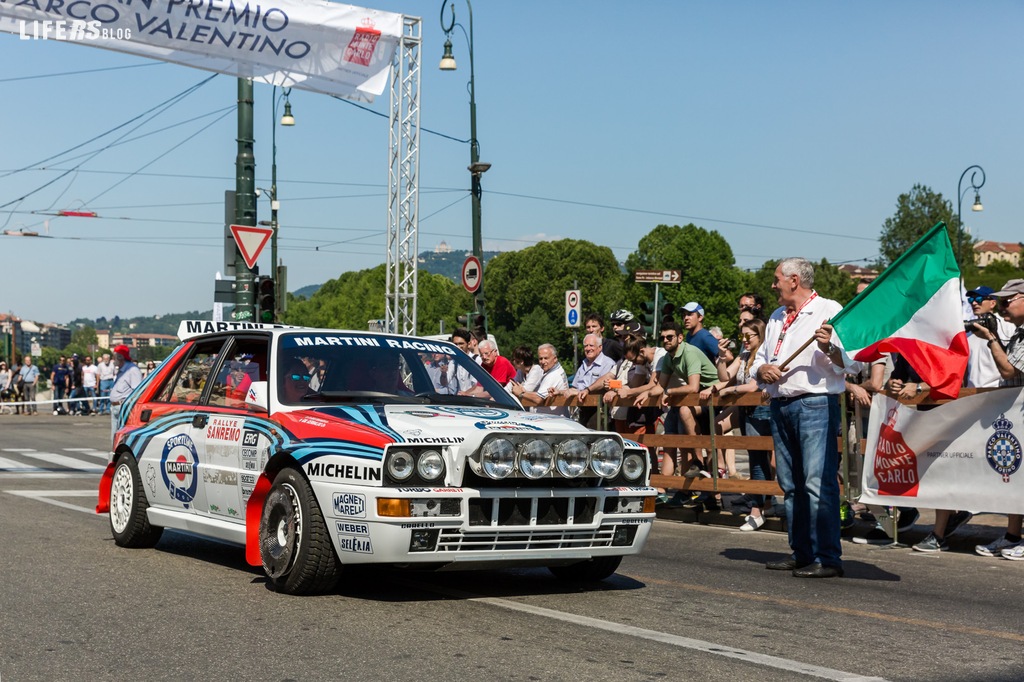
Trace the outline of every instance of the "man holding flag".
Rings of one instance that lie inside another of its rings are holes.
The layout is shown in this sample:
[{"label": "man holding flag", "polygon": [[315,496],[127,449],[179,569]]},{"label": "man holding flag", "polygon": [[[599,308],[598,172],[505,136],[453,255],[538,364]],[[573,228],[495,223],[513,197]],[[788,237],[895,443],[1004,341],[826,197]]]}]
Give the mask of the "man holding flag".
[{"label": "man holding flag", "polygon": [[795,577],[808,578],[841,577],[843,573],[841,558],[838,468],[838,438],[840,427],[840,395],[846,390],[844,373],[847,362],[828,321],[842,310],[839,303],[819,296],[813,289],[814,273],[812,264],[803,258],[786,258],[776,268],[772,289],[777,293],[780,306],[771,316],[752,371],[771,398],[772,431],[776,455],[777,480],[784,493],[791,558],[767,563],[768,570],[790,570]]}]

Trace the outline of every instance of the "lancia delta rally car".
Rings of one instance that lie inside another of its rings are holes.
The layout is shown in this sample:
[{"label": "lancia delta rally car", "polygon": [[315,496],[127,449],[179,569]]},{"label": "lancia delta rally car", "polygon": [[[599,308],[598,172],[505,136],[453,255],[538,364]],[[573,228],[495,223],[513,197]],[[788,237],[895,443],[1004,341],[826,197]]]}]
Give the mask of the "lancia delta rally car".
[{"label": "lancia delta rally car", "polygon": [[526,411],[472,359],[448,342],[366,332],[298,328],[248,323],[185,321],[178,332],[183,341],[122,405],[111,460],[102,478],[97,513],[107,513],[115,543],[124,547],[152,547],[166,527],[242,544],[249,564],[262,565],[273,588],[292,595],[332,590],[344,564],[383,564],[422,569],[544,566],[561,579],[600,580],[613,574],[623,556],[641,551],[654,517],[655,490],[650,487],[647,450],[615,433],[595,432],[556,414]]}]

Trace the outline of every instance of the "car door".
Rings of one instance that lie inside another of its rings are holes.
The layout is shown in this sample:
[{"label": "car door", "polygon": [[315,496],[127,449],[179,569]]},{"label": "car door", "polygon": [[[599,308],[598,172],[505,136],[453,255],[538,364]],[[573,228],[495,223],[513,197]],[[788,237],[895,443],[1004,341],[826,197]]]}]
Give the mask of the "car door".
[{"label": "car door", "polygon": [[155,430],[140,459],[140,471],[147,489],[147,495],[151,504],[173,510],[194,513],[206,506],[199,494],[206,425],[208,418],[204,403],[212,372],[218,363],[226,339],[221,338],[201,341],[193,346],[158,398],[161,416],[153,420],[148,427]]},{"label": "car door", "polygon": [[[205,418],[201,426],[203,433],[194,436],[196,442],[201,445],[201,476],[199,482],[199,513],[244,523],[244,505],[252,491],[260,464],[257,458],[260,444],[260,434],[247,421],[260,418],[245,401],[246,390],[252,383],[267,380],[268,352],[268,337],[236,337],[225,350],[207,392]],[[200,428],[198,421],[194,426]]]}]

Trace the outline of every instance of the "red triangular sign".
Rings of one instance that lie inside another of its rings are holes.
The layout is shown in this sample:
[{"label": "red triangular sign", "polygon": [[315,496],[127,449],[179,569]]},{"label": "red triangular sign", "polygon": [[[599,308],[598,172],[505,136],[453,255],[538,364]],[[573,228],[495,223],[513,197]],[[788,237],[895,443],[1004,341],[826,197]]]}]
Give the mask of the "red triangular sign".
[{"label": "red triangular sign", "polygon": [[238,225],[230,225],[230,230],[248,268],[251,269],[255,266],[261,252],[273,233],[274,228]]}]

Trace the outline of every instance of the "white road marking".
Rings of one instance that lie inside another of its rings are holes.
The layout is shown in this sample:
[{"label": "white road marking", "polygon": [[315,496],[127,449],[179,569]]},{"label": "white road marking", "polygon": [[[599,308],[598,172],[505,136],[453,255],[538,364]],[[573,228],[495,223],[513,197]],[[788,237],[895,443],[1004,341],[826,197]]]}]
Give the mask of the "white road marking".
[{"label": "white road marking", "polygon": [[99,459],[105,462],[109,461],[110,457],[110,453],[105,451],[96,450],[91,448],[64,448],[65,451],[72,452],[89,457]]},{"label": "white road marking", "polygon": [[846,682],[885,682],[884,678],[872,677],[809,664],[723,645],[575,614],[568,613],[498,598],[490,598],[442,588],[431,587],[426,589],[463,599],[478,602],[505,609],[523,612],[576,625],[581,625],[618,634],[624,634],[670,645],[743,661],[756,665],[831,680]]},{"label": "white road marking", "polygon": [[33,452],[21,452],[24,457],[39,460],[68,469],[96,473],[102,473],[104,469],[90,462],[86,462],[69,456],[45,452]]},{"label": "white road marking", "polygon": [[98,490],[59,490],[55,491],[47,490],[5,490],[6,493],[40,501],[60,507],[86,513],[95,517],[103,518],[103,515],[96,514],[95,506],[87,507],[76,505],[57,499],[51,499],[57,497],[87,497],[98,498]]},{"label": "white road marking", "polygon": [[17,461],[1,457],[0,458],[0,470],[34,471],[38,471],[38,467],[31,466]]}]

